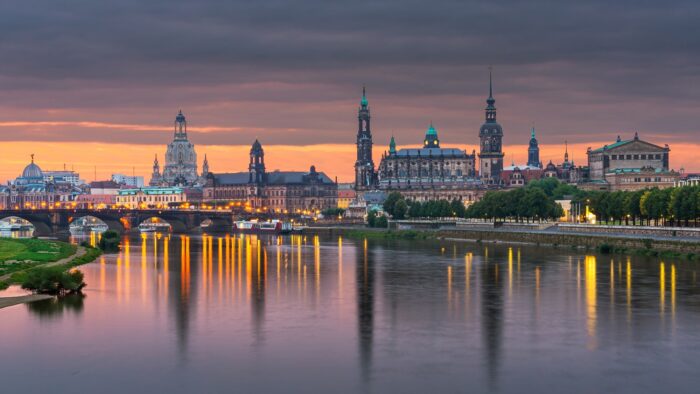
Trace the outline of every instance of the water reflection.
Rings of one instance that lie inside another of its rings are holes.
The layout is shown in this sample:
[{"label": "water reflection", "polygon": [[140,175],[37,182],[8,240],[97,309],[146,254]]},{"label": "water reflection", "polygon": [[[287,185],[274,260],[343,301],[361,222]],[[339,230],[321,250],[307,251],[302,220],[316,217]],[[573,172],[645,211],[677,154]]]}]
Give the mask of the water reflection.
[{"label": "water reflection", "polygon": [[[192,392],[193,386],[162,383],[187,379],[199,382],[204,377],[214,392],[225,390],[234,378],[242,391],[282,392],[300,384],[318,391],[334,391],[334,383],[350,389],[340,391],[391,392],[459,391],[468,386],[479,392],[518,392],[524,387],[534,391],[560,391],[575,384],[579,391],[598,392],[626,381],[624,376],[655,376],[648,372],[685,382],[696,355],[687,344],[700,338],[694,327],[700,324],[695,265],[682,262],[627,256],[604,256],[544,248],[427,241],[379,241],[307,236],[177,235],[151,233],[124,239],[121,251],[83,267],[88,285],[85,298],[29,304],[24,309],[5,309],[13,325],[4,331],[30,332],[39,321],[50,321],[56,341],[90,349],[103,349],[93,357],[116,357],[123,352],[131,359],[147,359],[164,367],[148,371],[124,369],[122,375],[134,380],[133,390]],[[19,358],[7,387],[18,387],[27,380],[27,365],[41,361]],[[0,351],[19,355],[27,342],[0,343]],[[654,379],[638,378],[625,388],[654,388]],[[56,344],[34,337],[50,354]],[[102,384],[116,384],[104,370]],[[89,390],[105,386],[82,382]],[[266,380],[260,371],[277,377]]]},{"label": "water reflection", "polygon": [[81,294],[72,294],[61,297],[25,304],[28,311],[42,320],[49,320],[58,318],[69,312],[75,314],[80,314],[84,308],[84,300],[85,296]]}]

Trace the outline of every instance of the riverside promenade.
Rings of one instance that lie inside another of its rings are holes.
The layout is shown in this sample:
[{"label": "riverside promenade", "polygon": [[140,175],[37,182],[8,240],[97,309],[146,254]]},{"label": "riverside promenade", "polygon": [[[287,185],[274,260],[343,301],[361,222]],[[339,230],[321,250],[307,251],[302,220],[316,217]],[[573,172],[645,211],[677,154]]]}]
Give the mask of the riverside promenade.
[{"label": "riverside promenade", "polygon": [[437,238],[498,243],[522,243],[559,246],[564,245],[593,248],[606,244],[616,248],[647,250],[688,254],[700,254],[700,228],[680,228],[641,226],[618,226],[586,225],[563,223],[549,223],[535,224],[472,222],[421,220],[390,221],[389,229],[374,229],[355,226],[317,226],[304,229],[307,234],[336,234],[341,235],[356,232],[404,232],[421,231]]}]

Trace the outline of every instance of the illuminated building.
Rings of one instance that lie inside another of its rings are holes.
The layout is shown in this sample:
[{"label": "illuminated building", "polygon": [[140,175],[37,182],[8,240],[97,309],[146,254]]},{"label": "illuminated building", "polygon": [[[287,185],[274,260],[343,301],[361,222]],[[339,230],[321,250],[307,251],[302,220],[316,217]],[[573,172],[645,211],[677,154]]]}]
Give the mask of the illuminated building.
[{"label": "illuminated building", "polygon": [[309,172],[291,171],[266,171],[264,157],[264,151],[260,143],[257,139],[251,147],[249,167],[247,172],[228,173],[209,173],[203,191],[203,202],[236,202],[252,210],[256,210],[289,213],[315,212],[337,207],[337,184],[322,172],[317,172],[315,166],[311,166]]},{"label": "illuminated building", "polygon": [[[187,121],[181,110],[176,117],[174,124],[174,138],[172,142],[168,144],[165,157],[165,165],[161,174],[158,160],[156,155],[153,166],[153,173],[149,184],[152,186],[201,186],[204,182],[204,178],[197,173],[197,158],[194,146],[188,139],[187,130]],[[208,164],[205,159],[205,171],[208,172]]]},{"label": "illuminated building", "polygon": [[144,187],[142,188],[137,188],[121,189],[117,191],[116,202],[117,206],[132,209],[160,208],[177,207],[182,203],[187,201],[186,193],[181,187]]}]

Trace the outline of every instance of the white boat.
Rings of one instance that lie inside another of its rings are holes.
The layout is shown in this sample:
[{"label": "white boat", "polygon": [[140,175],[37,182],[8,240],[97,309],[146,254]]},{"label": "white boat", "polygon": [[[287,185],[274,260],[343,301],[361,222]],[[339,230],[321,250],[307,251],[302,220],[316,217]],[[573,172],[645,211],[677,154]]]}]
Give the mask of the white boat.
[{"label": "white boat", "polygon": [[275,219],[270,221],[262,222],[256,220],[242,221],[236,221],[233,226],[233,232],[259,234],[286,234],[292,232],[292,227],[291,223]]},{"label": "white boat", "polygon": [[147,223],[142,223],[138,226],[141,233],[162,232],[168,232],[171,230],[171,226],[166,223],[149,222]]},{"label": "white boat", "polygon": [[0,231],[6,232],[11,231],[20,231],[24,230],[23,225],[19,223],[12,223],[4,221],[0,221]]},{"label": "white boat", "polygon": [[100,221],[92,221],[88,219],[84,218],[79,218],[69,225],[69,231],[73,234],[87,234],[95,232],[98,233],[103,233],[108,230],[108,226]]}]

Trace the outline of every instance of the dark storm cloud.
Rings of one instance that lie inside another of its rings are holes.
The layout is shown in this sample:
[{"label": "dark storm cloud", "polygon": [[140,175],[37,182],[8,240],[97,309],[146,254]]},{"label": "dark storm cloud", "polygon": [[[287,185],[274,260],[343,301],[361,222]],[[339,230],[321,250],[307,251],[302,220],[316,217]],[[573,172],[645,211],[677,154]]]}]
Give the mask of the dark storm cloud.
[{"label": "dark storm cloud", "polygon": [[[86,1],[25,0],[0,2],[0,120],[60,119],[167,125],[173,111],[183,105],[196,114],[200,124],[237,126],[289,143],[288,128],[300,129],[292,143],[352,142],[353,116],[360,84],[367,83],[382,138],[392,129],[421,132],[427,120],[437,116],[446,136],[456,139],[478,128],[486,87],[487,65],[495,66],[497,99],[506,132],[518,130],[511,142],[523,142],[533,120],[544,135],[581,141],[595,137],[609,139],[611,131],[639,129],[682,140],[695,135],[700,117],[696,110],[700,99],[698,70],[700,41],[700,4],[694,1],[591,1],[581,2],[551,1],[244,1]],[[151,143],[158,132],[128,133],[61,129],[50,138]],[[230,143],[240,140],[238,134],[207,134],[206,141]],[[4,138],[41,138],[38,132],[20,131]]]}]

